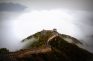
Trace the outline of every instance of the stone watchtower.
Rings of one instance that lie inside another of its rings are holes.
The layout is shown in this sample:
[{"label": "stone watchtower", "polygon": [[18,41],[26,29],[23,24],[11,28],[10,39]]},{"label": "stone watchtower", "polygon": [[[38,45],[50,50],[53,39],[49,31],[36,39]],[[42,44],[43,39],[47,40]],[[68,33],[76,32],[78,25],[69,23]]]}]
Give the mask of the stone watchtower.
[{"label": "stone watchtower", "polygon": [[57,32],[57,28],[56,30],[54,27],[53,32]]},{"label": "stone watchtower", "polygon": [[58,34],[57,29],[54,28],[53,31],[53,35],[58,35],[59,33]]}]

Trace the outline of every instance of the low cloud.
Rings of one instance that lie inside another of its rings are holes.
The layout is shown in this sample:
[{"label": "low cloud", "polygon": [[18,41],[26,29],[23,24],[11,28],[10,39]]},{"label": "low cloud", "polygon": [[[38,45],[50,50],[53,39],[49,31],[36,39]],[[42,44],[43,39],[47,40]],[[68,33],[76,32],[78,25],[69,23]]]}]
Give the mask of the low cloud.
[{"label": "low cloud", "polygon": [[0,3],[0,11],[2,12],[6,11],[11,12],[19,12],[23,11],[26,7],[24,5],[13,3]]}]

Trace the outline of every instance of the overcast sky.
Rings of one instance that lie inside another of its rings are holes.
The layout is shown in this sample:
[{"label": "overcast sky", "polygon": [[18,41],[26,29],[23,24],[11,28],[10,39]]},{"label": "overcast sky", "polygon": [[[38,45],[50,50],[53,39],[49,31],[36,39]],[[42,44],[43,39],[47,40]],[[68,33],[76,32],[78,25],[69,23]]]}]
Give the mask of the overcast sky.
[{"label": "overcast sky", "polygon": [[[92,6],[93,0],[0,0],[0,47],[6,47],[10,49],[11,50],[13,50],[13,47],[17,48],[18,46],[18,42],[19,44],[20,40],[36,32],[44,28],[45,29],[49,28],[47,29],[57,28],[60,33],[64,33],[70,35],[79,39],[82,40],[89,45],[89,48],[92,52],[93,48],[92,49],[93,45],[93,40],[92,42],[93,38],[93,4]],[[29,29],[30,27],[34,27],[33,29]],[[43,16],[43,20],[42,18]],[[62,25],[61,23],[62,21]],[[37,22],[37,26],[36,24]]]}]

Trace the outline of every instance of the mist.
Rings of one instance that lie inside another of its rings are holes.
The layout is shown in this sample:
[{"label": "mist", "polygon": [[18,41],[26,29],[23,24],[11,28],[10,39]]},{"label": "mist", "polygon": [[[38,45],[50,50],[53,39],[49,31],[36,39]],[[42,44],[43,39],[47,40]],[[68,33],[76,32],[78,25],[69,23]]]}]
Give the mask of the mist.
[{"label": "mist", "polygon": [[[23,6],[25,8],[22,8],[21,12],[16,9],[17,10],[8,10],[2,9],[4,10],[0,11],[0,19],[1,17],[0,24],[0,48],[5,48],[5,47],[11,50],[17,50],[23,47],[22,46],[21,40],[27,37],[28,36],[33,34],[37,32],[37,31],[41,31],[43,29],[50,29],[50,30],[54,28],[56,28],[57,29],[59,33],[65,34],[75,37],[81,41],[87,44],[88,46],[89,47],[85,47],[90,51],[93,52],[93,42],[92,44],[93,36],[93,12],[92,3],[93,1],[91,0],[53,0],[55,1],[51,0],[46,0],[48,1],[44,0],[45,1],[41,0],[40,1],[34,0],[28,1],[24,0],[16,1],[18,0],[14,1],[13,1],[7,0],[9,1],[1,1],[2,4],[2,2],[9,3],[17,3]],[[11,7],[10,9],[12,9]]]}]

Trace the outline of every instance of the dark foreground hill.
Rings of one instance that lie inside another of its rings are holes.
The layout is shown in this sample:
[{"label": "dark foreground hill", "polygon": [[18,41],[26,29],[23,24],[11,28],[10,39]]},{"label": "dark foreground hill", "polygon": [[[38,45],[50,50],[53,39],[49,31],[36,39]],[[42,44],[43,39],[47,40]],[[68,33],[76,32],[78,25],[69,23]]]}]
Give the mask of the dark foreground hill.
[{"label": "dark foreground hill", "polygon": [[[38,39],[39,43],[38,41],[39,45],[35,46],[37,43],[34,43],[31,45],[30,46],[34,45],[32,46],[34,47],[22,49],[18,51],[14,52],[9,52],[9,51],[5,49],[1,49],[0,52],[0,61],[93,61],[93,54],[79,47],[74,43],[70,43],[65,40],[67,39],[61,38],[63,37],[59,35],[61,34],[57,34],[57,33],[55,34],[48,38],[48,36],[45,40],[47,41],[43,42],[42,42],[44,39],[43,37],[42,39],[40,38]],[[27,39],[29,39],[33,38],[31,37],[29,38]],[[39,36],[41,35],[39,34],[38,34]],[[42,41],[40,41],[41,39]]]}]

